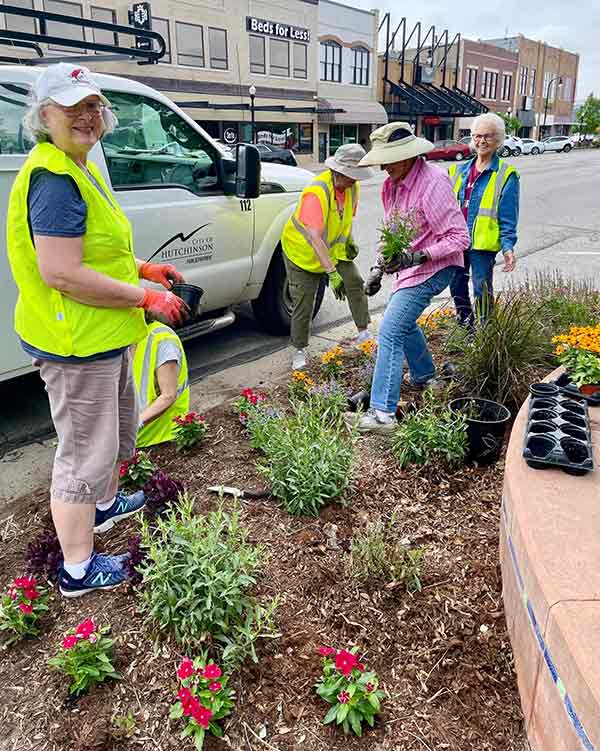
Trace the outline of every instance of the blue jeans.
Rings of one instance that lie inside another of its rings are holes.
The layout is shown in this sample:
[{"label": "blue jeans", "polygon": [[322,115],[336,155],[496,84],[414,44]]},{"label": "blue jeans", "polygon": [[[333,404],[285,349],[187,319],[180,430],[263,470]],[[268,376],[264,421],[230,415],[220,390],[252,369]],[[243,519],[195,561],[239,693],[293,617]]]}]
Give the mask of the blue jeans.
[{"label": "blue jeans", "polygon": [[370,404],[371,408],[390,413],[395,412],[400,395],[404,361],[405,357],[408,363],[413,383],[417,384],[426,382],[435,375],[435,367],[424,336],[417,322],[418,318],[430,303],[432,298],[446,288],[459,269],[455,265],[441,270],[422,283],[416,286],[397,290],[390,299],[378,334],[378,348],[372,386]]},{"label": "blue jeans", "polygon": [[450,289],[459,322],[470,326],[474,325],[474,315],[469,292],[469,273],[471,270],[473,281],[473,289],[475,300],[475,306],[478,316],[484,315],[490,311],[493,303],[493,273],[496,257],[496,252],[490,251],[479,251],[470,249],[464,253],[465,267],[457,270],[454,278],[450,283]]}]

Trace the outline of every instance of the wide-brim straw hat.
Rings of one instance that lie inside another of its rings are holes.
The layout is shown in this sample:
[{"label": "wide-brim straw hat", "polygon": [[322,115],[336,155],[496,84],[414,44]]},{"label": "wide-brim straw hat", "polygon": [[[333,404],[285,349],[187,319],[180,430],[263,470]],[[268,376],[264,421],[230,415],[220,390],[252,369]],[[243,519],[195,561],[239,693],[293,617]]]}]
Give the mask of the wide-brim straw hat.
[{"label": "wide-brim straw hat", "polygon": [[326,167],[351,179],[359,181],[373,177],[373,171],[367,167],[360,165],[361,160],[365,157],[366,151],[358,144],[346,144],[339,147],[333,156],[329,157],[325,162]]},{"label": "wide-brim straw hat", "polygon": [[415,136],[411,126],[406,122],[391,122],[377,129],[370,134],[372,148],[360,162],[360,166],[377,165],[383,165],[403,161],[426,154],[435,147],[429,140]]}]

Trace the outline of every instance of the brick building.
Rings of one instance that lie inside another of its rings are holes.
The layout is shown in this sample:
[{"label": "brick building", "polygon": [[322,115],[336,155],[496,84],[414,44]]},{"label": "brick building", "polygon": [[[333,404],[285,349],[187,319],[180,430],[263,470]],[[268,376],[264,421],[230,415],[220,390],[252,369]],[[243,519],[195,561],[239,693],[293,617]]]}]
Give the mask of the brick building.
[{"label": "brick building", "polygon": [[523,124],[519,135],[541,138],[551,135],[568,134],[574,122],[573,113],[580,55],[519,35],[511,38],[487,40],[487,44],[516,54],[518,67],[516,84],[513,97],[513,112]]},{"label": "brick building", "polygon": [[[464,39],[461,43],[459,72],[461,89],[471,96],[478,98],[491,112],[504,113],[512,112],[518,67],[518,54],[513,51],[501,48],[496,45],[484,42]],[[468,135],[473,118],[462,117],[457,123],[458,137]]]}]

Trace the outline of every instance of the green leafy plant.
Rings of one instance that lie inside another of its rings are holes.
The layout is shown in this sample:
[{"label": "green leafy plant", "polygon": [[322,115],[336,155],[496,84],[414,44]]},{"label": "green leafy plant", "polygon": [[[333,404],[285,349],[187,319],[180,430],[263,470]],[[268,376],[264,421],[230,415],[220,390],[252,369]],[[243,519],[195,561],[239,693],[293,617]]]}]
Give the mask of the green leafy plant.
[{"label": "green leafy plant", "polygon": [[324,383],[316,385],[310,390],[307,401],[308,407],[321,415],[322,420],[337,421],[340,416],[348,409],[348,391],[337,381],[333,379]]},{"label": "green leafy plant", "polygon": [[176,425],[173,435],[173,439],[178,451],[183,450],[189,450],[203,441],[208,433],[209,427],[205,417],[195,412],[189,412],[188,414],[178,416],[172,419]]},{"label": "green leafy plant", "polygon": [[439,404],[433,394],[425,392],[422,407],[414,413],[407,415],[393,434],[392,449],[401,469],[405,468],[412,464],[426,466],[442,464],[449,468],[455,468],[463,463],[467,450],[467,430],[465,417],[450,410],[447,406]]},{"label": "green leafy plant", "polygon": [[283,413],[275,407],[262,403],[258,405],[249,407],[245,420],[245,427],[253,448],[259,451],[264,451],[276,430],[276,421],[283,419]]},{"label": "green leafy plant", "polygon": [[486,319],[470,334],[464,329],[453,331],[461,335],[451,335],[452,358],[457,368],[464,391],[506,405],[509,409],[521,405],[528,393],[529,384],[536,379],[536,371],[547,365],[548,349],[548,333],[540,323],[539,314],[528,295],[518,292],[504,294],[498,298]]},{"label": "green leafy plant", "polygon": [[92,618],[87,618],[74,629],[69,630],[63,640],[59,653],[48,661],[49,666],[66,674],[71,680],[69,687],[69,694],[81,695],[109,678],[120,679],[119,675],[115,670],[111,661],[112,657],[113,641],[106,635],[110,630],[108,626],[98,627]]},{"label": "green leafy plant", "polygon": [[566,368],[571,379],[577,386],[600,384],[600,357],[590,352],[566,346],[561,349],[557,356],[558,362]]},{"label": "green leafy plant", "polygon": [[419,224],[415,212],[404,212],[399,210],[391,213],[389,217],[385,220],[380,228],[380,239],[381,253],[384,263],[387,264],[396,259],[401,253],[409,251],[412,243],[417,236],[419,229]]},{"label": "green leafy plant", "polygon": [[288,385],[288,396],[291,401],[301,401],[306,399],[311,388],[315,387],[315,382],[306,372],[297,370],[292,372],[291,382]]},{"label": "green leafy plant", "polygon": [[205,656],[194,659],[184,658],[177,671],[177,676],[181,684],[177,696],[177,701],[170,709],[170,719],[186,719],[186,726],[180,738],[192,737],[198,751],[203,748],[206,733],[209,732],[217,737],[223,737],[223,730],[219,721],[229,715],[234,705],[232,690],[227,688],[228,677],[223,674],[221,668],[214,663],[209,662]]},{"label": "green leafy plant", "polygon": [[217,510],[207,515],[193,515],[191,498],[184,494],[176,505],[171,506],[152,529],[144,519],[141,530],[141,547],[146,555],[136,568],[143,579],[139,594],[142,608],[148,619],[162,629],[172,632],[177,642],[185,647],[194,647],[203,642],[209,643],[214,640],[225,648],[227,663],[240,662],[249,654],[256,662],[255,643],[259,637],[269,635],[255,626],[270,627],[269,616],[273,610],[259,605],[252,591],[256,583],[256,571],[265,558],[264,549],[247,543],[247,534],[241,525],[238,506],[227,514],[221,502]]},{"label": "green leafy plant", "polygon": [[276,423],[271,439],[264,449],[265,459],[258,464],[258,469],[268,482],[273,495],[280,500],[290,514],[317,515],[323,505],[340,497],[350,482],[353,459],[353,448],[356,437],[356,432],[348,433],[341,418],[336,421],[323,421],[321,412],[313,408],[310,403],[298,402],[293,405],[293,414]]},{"label": "green leafy plant", "polygon": [[5,643],[10,644],[23,638],[32,637],[39,635],[38,621],[48,610],[48,593],[46,589],[39,587],[35,578],[25,576],[15,578],[7,591],[0,600],[0,631],[9,631],[9,636]]},{"label": "green leafy plant", "polygon": [[250,388],[245,388],[240,395],[234,402],[233,407],[242,425],[245,425],[249,411],[258,406],[267,399],[267,395],[259,391],[255,391]]},{"label": "green leafy plant", "polygon": [[380,520],[368,524],[365,529],[357,532],[352,539],[350,552],[346,559],[346,570],[348,575],[363,581],[378,579],[388,583],[396,582],[403,583],[407,591],[411,593],[421,591],[422,587],[421,582],[425,550],[421,547],[409,548],[393,538],[393,524],[387,525]]},{"label": "green leafy plant", "polygon": [[323,658],[323,673],[315,687],[318,695],[331,705],[323,720],[323,724],[335,723],[341,725],[346,735],[351,731],[362,737],[363,721],[373,728],[376,716],[381,710],[381,701],[385,695],[379,688],[378,678],[374,672],[365,670],[364,665],[357,660],[357,648],[337,650],[331,647],[321,647],[317,649]]},{"label": "green leafy plant", "polygon": [[142,488],[151,477],[157,468],[150,458],[149,454],[143,451],[136,451],[134,455],[130,460],[126,460],[121,463],[119,473],[121,487],[133,490]]},{"label": "green leafy plant", "polygon": [[126,715],[115,715],[112,720],[113,730],[113,737],[120,740],[124,740],[132,738],[135,732],[136,726],[135,718],[132,711],[129,709]]}]

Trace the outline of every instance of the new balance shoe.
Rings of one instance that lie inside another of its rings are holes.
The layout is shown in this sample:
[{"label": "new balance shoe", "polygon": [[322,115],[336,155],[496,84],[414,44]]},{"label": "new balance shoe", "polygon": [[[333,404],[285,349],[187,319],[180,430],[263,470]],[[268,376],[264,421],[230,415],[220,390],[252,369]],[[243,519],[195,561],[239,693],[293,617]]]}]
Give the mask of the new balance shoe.
[{"label": "new balance shoe", "polygon": [[110,556],[94,553],[85,574],[80,580],[69,575],[62,565],[59,570],[58,582],[61,594],[68,598],[76,598],[95,591],[113,589],[127,580],[127,574],[123,564],[122,556]]},{"label": "new balance shoe", "polygon": [[378,433],[391,433],[398,427],[398,423],[394,415],[390,415],[388,419],[381,418],[373,409],[369,409],[366,413],[362,414],[358,413],[346,413],[345,416],[346,423],[351,426],[356,426],[359,433],[373,432]]},{"label": "new balance shoe", "polygon": [[102,533],[111,529],[116,523],[137,513],[144,507],[145,503],[144,493],[140,490],[130,495],[127,495],[119,491],[116,495],[113,503],[108,509],[104,510],[96,509],[94,529],[94,533]]}]

